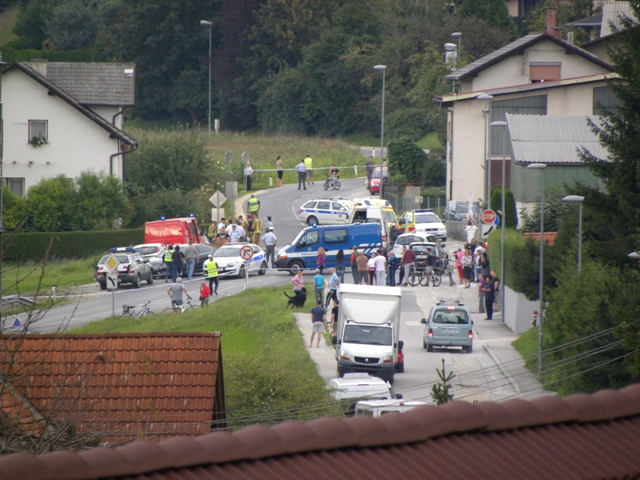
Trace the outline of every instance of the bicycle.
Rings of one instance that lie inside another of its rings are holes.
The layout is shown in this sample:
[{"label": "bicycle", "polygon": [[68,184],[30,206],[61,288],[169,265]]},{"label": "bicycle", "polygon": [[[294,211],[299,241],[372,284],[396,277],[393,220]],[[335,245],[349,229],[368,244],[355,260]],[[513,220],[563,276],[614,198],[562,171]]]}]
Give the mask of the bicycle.
[{"label": "bicycle", "polygon": [[138,319],[143,316],[154,315],[150,308],[151,300],[140,307],[140,310],[136,310],[136,306],[133,306],[124,304],[122,307],[123,312],[120,316],[120,318],[134,319]]},{"label": "bicycle", "polygon": [[164,309],[161,313],[162,316],[169,316],[186,312],[195,309],[199,309],[201,306],[191,304],[192,297],[188,296],[186,302],[181,305],[177,305],[172,300],[172,307]]},{"label": "bicycle", "polygon": [[332,188],[335,190],[339,190],[341,186],[340,181],[335,177],[328,177],[324,184],[324,190],[330,190],[328,189]]},{"label": "bicycle", "polygon": [[421,269],[416,269],[415,266],[411,266],[408,278],[408,282],[412,287],[420,284],[424,284],[426,280],[426,274],[425,270]]}]

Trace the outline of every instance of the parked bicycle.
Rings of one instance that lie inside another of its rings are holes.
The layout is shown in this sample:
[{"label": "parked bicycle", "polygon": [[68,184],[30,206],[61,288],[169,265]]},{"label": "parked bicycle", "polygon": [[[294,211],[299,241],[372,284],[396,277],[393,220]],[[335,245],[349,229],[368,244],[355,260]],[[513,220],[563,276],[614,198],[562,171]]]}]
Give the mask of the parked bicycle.
[{"label": "parked bicycle", "polygon": [[418,269],[417,270],[415,266],[411,266],[407,281],[411,286],[424,285],[426,281],[426,273],[424,269]]},{"label": "parked bicycle", "polygon": [[172,307],[164,309],[161,313],[162,316],[170,316],[176,314],[178,314],[195,309],[199,309],[201,307],[198,305],[194,305],[191,303],[192,297],[188,296],[186,302],[181,305],[177,305],[172,300]]},{"label": "parked bicycle", "polygon": [[324,190],[334,189],[335,190],[339,190],[341,186],[340,181],[335,177],[332,176],[328,177],[324,184]]},{"label": "parked bicycle", "polygon": [[150,305],[151,301],[150,301],[141,306],[139,310],[136,310],[136,306],[134,306],[123,304],[122,309],[123,311],[120,318],[132,319],[138,319],[143,316],[151,315],[155,314],[150,310]]}]

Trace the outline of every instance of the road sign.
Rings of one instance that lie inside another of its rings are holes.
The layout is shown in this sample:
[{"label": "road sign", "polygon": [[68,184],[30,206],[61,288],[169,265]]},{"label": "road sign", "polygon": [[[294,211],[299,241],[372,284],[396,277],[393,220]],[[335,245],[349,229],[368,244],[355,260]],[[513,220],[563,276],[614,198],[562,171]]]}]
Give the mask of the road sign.
[{"label": "road sign", "polygon": [[209,200],[213,205],[215,207],[219,207],[224,204],[224,203],[227,199],[220,191],[216,191],[209,199]]},{"label": "road sign", "polygon": [[254,254],[253,248],[248,245],[246,245],[240,248],[240,257],[244,260],[249,260]]},{"label": "road sign", "polygon": [[226,218],[225,213],[225,209],[223,208],[212,208],[211,211],[211,221],[219,222],[221,219]]},{"label": "road sign", "polygon": [[485,224],[481,225],[481,235],[483,239],[486,239],[490,234],[497,227],[493,224]]},{"label": "road sign", "polygon": [[249,162],[250,158],[249,159],[249,155],[247,152],[243,152],[241,156],[242,163],[245,165]]},{"label": "road sign", "polygon": [[227,164],[229,165],[232,161],[232,156],[231,152],[226,152],[225,155],[224,159]]},{"label": "road sign", "polygon": [[114,272],[108,272],[106,277],[106,281],[107,289],[109,290],[113,290],[117,289],[118,285],[118,278],[117,271],[112,271]]},{"label": "road sign", "polygon": [[108,269],[108,273],[117,272],[117,267],[119,266],[120,262],[117,257],[113,254],[110,254],[108,259],[105,261],[105,265]]},{"label": "road sign", "polygon": [[491,224],[495,222],[497,216],[495,212],[493,210],[487,209],[482,212],[481,218],[484,224]]}]

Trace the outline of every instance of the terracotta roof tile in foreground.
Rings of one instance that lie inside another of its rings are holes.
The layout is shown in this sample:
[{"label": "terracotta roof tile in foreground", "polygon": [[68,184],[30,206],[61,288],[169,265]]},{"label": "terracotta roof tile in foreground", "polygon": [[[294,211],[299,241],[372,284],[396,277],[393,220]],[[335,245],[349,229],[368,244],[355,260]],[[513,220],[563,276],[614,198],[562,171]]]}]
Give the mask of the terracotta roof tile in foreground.
[{"label": "terracotta roof tile in foreground", "polygon": [[576,395],[565,398],[543,397],[530,401],[515,399],[499,403],[485,402],[474,404],[455,402],[439,407],[425,406],[406,413],[387,415],[379,419],[361,417],[344,420],[326,417],[305,424],[285,423],[272,427],[252,426],[234,433],[220,432],[198,437],[175,438],[157,443],[140,441],[112,449],[101,448],[77,453],[59,452],[38,456],[19,454],[0,458],[0,479],[49,480],[75,480],[115,478],[144,480],[255,479],[383,479],[396,478],[404,480],[433,478],[438,479],[625,479],[640,478],[640,385],[634,385],[619,391],[602,391],[592,395]]}]

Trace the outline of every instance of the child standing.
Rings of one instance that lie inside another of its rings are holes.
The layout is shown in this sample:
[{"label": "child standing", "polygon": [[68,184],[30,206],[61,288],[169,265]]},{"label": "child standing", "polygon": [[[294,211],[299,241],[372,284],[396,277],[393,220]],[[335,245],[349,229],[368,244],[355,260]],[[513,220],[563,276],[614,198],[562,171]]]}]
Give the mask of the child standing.
[{"label": "child standing", "polygon": [[209,297],[211,293],[210,289],[206,282],[202,280],[200,287],[200,294],[199,298],[201,302],[201,307],[208,305]]}]

